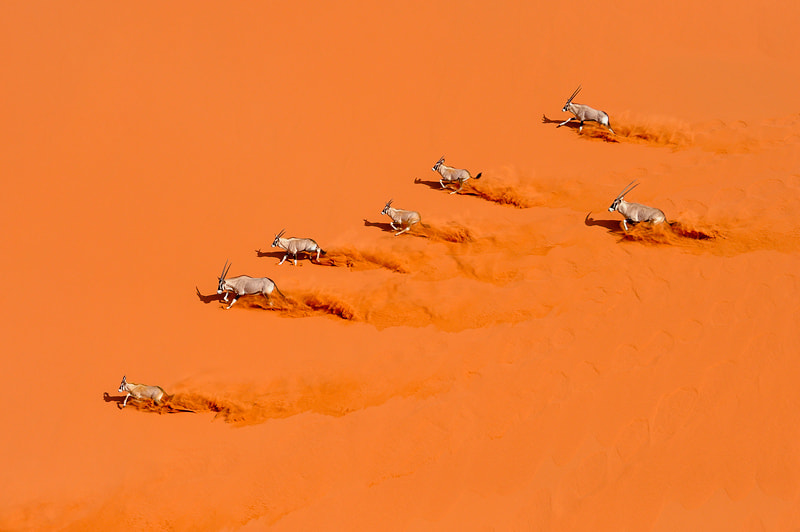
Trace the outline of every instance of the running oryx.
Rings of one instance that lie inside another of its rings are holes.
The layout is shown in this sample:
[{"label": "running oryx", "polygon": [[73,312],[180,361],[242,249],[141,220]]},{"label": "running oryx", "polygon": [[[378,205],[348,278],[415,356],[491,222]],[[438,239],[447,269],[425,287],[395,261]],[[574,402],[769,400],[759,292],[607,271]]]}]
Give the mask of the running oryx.
[{"label": "running oryx", "polygon": [[412,225],[420,222],[421,218],[419,212],[398,209],[391,207],[393,201],[391,198],[386,204],[381,213],[387,215],[391,218],[390,226],[395,230],[399,229],[395,224],[399,225],[401,230],[396,233],[395,236],[399,235],[410,230]]},{"label": "running oryx", "polygon": [[[281,238],[285,232],[285,229],[276,235],[271,247],[279,247],[287,251],[283,258],[279,263],[280,266],[286,260],[290,253],[293,255],[294,265],[297,265],[297,253],[302,252],[312,254],[316,251],[316,261],[319,262],[320,254],[325,252],[314,240],[307,238],[297,238],[293,237],[287,238]],[[314,260],[312,255],[311,260]]]},{"label": "running oryx", "polygon": [[[457,189],[449,193],[454,194],[458,192],[463,188],[463,184],[472,177],[468,171],[464,169],[458,169],[446,166],[444,163],[445,158],[443,155],[435,164],[432,168],[433,172],[437,172],[442,176],[439,181],[442,188],[446,188],[446,184],[455,183],[459,185]],[[479,179],[483,172],[479,172],[473,179]]]},{"label": "running oryx", "polygon": [[253,278],[246,275],[242,275],[228,279],[225,278],[230,268],[227,259],[223,269],[222,274],[218,279],[219,281],[217,294],[225,294],[223,301],[227,303],[229,292],[233,293],[234,297],[232,301],[225,309],[230,309],[242,295],[262,294],[265,298],[270,306],[272,306],[272,302],[269,296],[275,290],[283,297],[285,297],[272,280],[266,277],[260,278]]},{"label": "running oryx", "polygon": [[160,405],[162,401],[168,399],[168,397],[164,390],[160,387],[141,384],[129,383],[126,380],[126,376],[124,376],[117,392],[126,392],[127,394],[121,406],[125,408],[128,398],[132,396],[136,399],[151,399],[156,405]]},{"label": "running oryx", "polygon": [[665,213],[659,209],[635,203],[629,203],[624,200],[625,195],[639,184],[632,181],[614,200],[608,210],[612,212],[616,211],[624,216],[622,223],[625,231],[628,230],[627,223],[649,222],[653,224],[661,223],[665,221]]},{"label": "running oryx", "polygon": [[600,111],[583,104],[572,103],[573,98],[582,90],[580,85],[568,99],[561,112],[569,112],[575,115],[562,123],[558,124],[557,128],[562,126],[573,120],[580,120],[579,133],[581,133],[585,121],[593,121],[598,123],[607,127],[612,134],[615,134],[610,125],[608,114],[603,111]]}]

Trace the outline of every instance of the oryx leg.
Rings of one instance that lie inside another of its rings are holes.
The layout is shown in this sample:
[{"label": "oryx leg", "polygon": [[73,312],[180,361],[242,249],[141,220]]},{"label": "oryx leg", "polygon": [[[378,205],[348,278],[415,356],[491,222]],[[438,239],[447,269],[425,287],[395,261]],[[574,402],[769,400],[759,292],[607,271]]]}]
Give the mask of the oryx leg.
[{"label": "oryx leg", "polygon": [[401,234],[409,231],[411,227],[411,224],[395,234],[395,236],[399,236]]},{"label": "oryx leg", "polygon": [[463,187],[463,181],[459,181],[459,188],[449,193],[452,194],[450,195],[455,194],[460,191]]},{"label": "oryx leg", "polygon": [[295,267],[297,264],[297,253],[294,253],[294,257],[293,260]]},{"label": "oryx leg", "polygon": [[393,230],[397,230],[398,228],[395,226],[393,220],[392,222],[391,220],[390,225]]},{"label": "oryx leg", "polygon": [[278,265],[280,265],[284,263],[284,262],[288,257],[288,250],[287,252],[279,263]]},{"label": "oryx leg", "polygon": [[131,395],[132,394],[128,393],[125,398],[122,405],[123,409],[125,407],[128,399]]},{"label": "oryx leg", "polygon": [[232,301],[226,308],[226,309],[230,309],[236,302],[237,301],[239,296],[237,294]]},{"label": "oryx leg", "polygon": [[584,125],[584,121],[580,121],[579,131],[579,135],[581,133]]},{"label": "oryx leg", "polygon": [[556,127],[558,128],[566,124],[571,121],[577,119],[574,117],[572,117],[559,124]]},{"label": "oryx leg", "polygon": [[439,182],[441,186],[443,189],[446,188],[446,187],[442,179],[440,179]]},{"label": "oryx leg", "polygon": [[317,250],[316,261],[319,262],[320,260],[320,256],[321,250],[319,247]]}]

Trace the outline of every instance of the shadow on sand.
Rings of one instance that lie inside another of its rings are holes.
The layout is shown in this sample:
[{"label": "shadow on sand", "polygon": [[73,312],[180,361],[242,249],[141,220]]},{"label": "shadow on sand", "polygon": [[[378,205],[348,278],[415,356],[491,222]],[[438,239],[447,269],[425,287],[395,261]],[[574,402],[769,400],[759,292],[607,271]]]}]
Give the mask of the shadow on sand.
[{"label": "shadow on sand", "polygon": [[222,300],[222,295],[215,293],[207,295],[202,294],[196,286],[196,293],[201,302],[206,304]]},{"label": "shadow on sand", "polygon": [[617,220],[604,219],[604,220],[595,219],[591,218],[592,211],[586,215],[584,222],[586,226],[600,226],[606,229],[610,232],[617,234],[624,234],[621,230],[621,222]]}]

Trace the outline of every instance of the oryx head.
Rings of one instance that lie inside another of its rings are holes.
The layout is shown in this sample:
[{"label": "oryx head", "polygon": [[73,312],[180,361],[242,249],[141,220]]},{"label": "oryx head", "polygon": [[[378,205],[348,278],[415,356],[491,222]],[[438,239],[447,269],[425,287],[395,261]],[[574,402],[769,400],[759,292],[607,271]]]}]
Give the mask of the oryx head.
[{"label": "oryx head", "polygon": [[624,201],[624,196],[639,184],[639,183],[634,184],[634,181],[628,184],[623,191],[618,195],[612,203],[608,210],[612,212],[616,210],[621,202]]},{"label": "oryx head", "polygon": [[227,259],[223,269],[221,275],[218,279],[219,281],[217,294],[221,294],[224,292],[225,278],[230,268]]},{"label": "oryx head", "polygon": [[571,102],[574,98],[581,90],[581,86],[579,85],[578,87],[572,94],[568,99],[562,109],[562,112],[567,112],[569,106]]},{"label": "oryx head", "polygon": [[436,172],[443,163],[445,159],[445,158],[443,155],[434,165],[432,168],[432,170]]},{"label": "oryx head", "polygon": [[388,211],[393,201],[393,199],[390,199],[386,204],[382,211],[381,212],[382,215],[388,214]]},{"label": "oryx head", "polygon": [[127,383],[126,380],[126,376],[123,376],[118,392],[126,392],[125,387]]},{"label": "oryx head", "polygon": [[285,229],[283,229],[277,234],[276,235],[271,247],[275,247],[279,245],[279,240],[283,235],[285,233]]}]

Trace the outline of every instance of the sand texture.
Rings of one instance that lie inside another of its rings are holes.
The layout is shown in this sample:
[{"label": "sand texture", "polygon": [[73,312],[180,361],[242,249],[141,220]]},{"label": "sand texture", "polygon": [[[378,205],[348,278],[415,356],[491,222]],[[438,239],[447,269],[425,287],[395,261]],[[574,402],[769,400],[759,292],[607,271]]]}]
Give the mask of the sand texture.
[{"label": "sand texture", "polygon": [[[0,384],[0,531],[164,530],[279,531],[787,531],[800,529],[800,384],[800,2],[788,1],[720,5],[691,2],[452,2],[89,2],[11,1],[0,6],[3,208],[0,241],[4,266]],[[283,294],[243,296],[229,311],[216,289],[225,260],[233,276],[269,277]],[[640,183],[625,199],[662,209],[669,223],[621,228],[622,216],[607,207],[632,180]],[[560,109],[579,83],[584,88],[574,100],[607,112],[616,135],[596,123],[557,125],[571,116]],[[301,254],[295,267],[271,241],[284,228],[287,236],[313,238],[325,251],[318,263]],[[456,195],[442,189],[431,166],[444,154],[446,164],[478,174]],[[382,209],[391,198],[394,207],[420,212],[422,222],[396,238]],[[158,405],[117,392],[123,374],[130,382],[161,386],[170,397]]]}]

